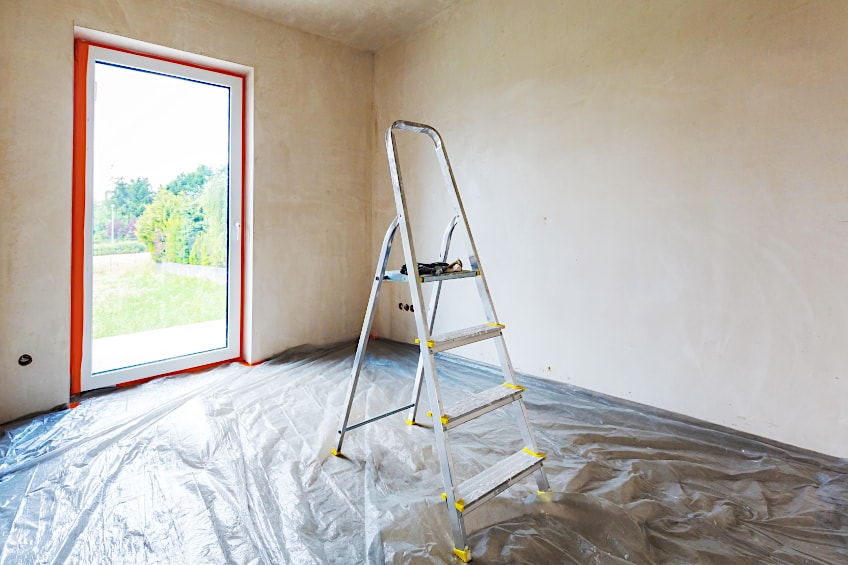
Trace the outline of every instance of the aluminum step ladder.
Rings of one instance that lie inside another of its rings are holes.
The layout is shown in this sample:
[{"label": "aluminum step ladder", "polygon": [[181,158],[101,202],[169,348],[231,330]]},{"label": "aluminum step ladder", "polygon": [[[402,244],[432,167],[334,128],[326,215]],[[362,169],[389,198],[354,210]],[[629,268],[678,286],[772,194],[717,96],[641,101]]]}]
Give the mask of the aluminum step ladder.
[{"label": "aluminum step ladder", "polygon": [[[426,383],[430,404],[428,416],[432,420],[445,490],[441,497],[447,502],[454,541],[454,552],[464,563],[471,560],[464,519],[466,515],[523,478],[534,475],[539,492],[550,492],[550,487],[542,466],[546,456],[538,451],[522,397],[524,390],[517,382],[503,336],[504,326],[498,320],[441,135],[429,125],[397,120],[386,132],[386,143],[397,211],[383,241],[351,374],[344,411],[340,419],[333,455],[340,456],[346,432],[408,409],[407,425],[416,424],[422,383]],[[411,402],[407,405],[355,424],[349,425],[349,418],[368,341],[380,289],[383,282],[407,282],[409,286],[416,324],[420,353]],[[412,235],[408,220],[407,206],[395,143],[394,130],[402,130],[428,135],[433,142],[446,185],[453,190],[456,214],[448,224],[442,240],[441,262],[447,261],[452,235],[458,224],[462,226],[469,253],[469,269],[423,276],[419,271]],[[457,483],[448,431],[502,406],[512,409],[525,447],[465,482]],[[494,340],[505,382],[492,388],[448,404],[444,404],[438,381],[435,354],[482,340]],[[486,318],[485,324],[437,335],[432,335],[442,284],[450,280],[474,277]],[[399,227],[401,232],[404,255],[409,274],[386,270],[392,244]],[[423,307],[422,285],[435,283],[428,309]]]}]

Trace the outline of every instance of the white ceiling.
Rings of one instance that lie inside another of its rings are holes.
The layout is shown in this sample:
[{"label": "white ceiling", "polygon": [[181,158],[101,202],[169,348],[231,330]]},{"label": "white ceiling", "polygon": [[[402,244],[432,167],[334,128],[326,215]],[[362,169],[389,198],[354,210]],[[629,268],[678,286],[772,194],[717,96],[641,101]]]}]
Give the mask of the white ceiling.
[{"label": "white ceiling", "polygon": [[215,2],[237,8],[291,27],[332,39],[356,48],[371,51],[376,51],[414,32],[433,17],[455,4],[459,0],[214,0]]}]

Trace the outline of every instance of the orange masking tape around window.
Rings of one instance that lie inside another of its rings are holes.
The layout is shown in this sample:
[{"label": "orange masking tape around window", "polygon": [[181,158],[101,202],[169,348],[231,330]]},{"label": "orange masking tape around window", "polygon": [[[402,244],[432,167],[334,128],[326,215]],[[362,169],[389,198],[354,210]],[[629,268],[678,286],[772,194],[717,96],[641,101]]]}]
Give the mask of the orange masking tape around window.
[{"label": "orange masking tape around window", "polygon": [[121,388],[139,385],[159,378],[177,375],[182,375],[190,373],[199,372],[226,364],[242,361],[239,357],[227,360],[215,362],[199,366],[146,377],[139,379],[124,382],[116,384],[116,388]]},{"label": "orange masking tape around window", "polygon": [[[246,155],[247,144],[246,139],[247,97],[245,76],[234,72],[121,48],[111,45],[107,45],[75,39],[73,154],[71,278],[71,318],[70,355],[71,395],[81,393],[84,322],[84,271],[86,238],[85,227],[87,144],[87,74],[90,46],[100,47],[238,77],[242,80],[242,145],[241,165],[242,209],[239,239],[241,247],[241,276],[239,357],[225,362],[244,360],[244,315],[245,242],[244,231],[246,211],[245,205]],[[220,362],[199,368],[207,368],[224,362]],[[117,385],[135,384],[137,380]]]},{"label": "orange masking tape around window", "polygon": [[72,212],[71,256],[71,301],[70,324],[70,394],[79,394],[81,390],[81,378],[83,347],[84,283],[85,239],[86,167],[87,110],[87,74],[89,42],[75,39],[73,117]]}]

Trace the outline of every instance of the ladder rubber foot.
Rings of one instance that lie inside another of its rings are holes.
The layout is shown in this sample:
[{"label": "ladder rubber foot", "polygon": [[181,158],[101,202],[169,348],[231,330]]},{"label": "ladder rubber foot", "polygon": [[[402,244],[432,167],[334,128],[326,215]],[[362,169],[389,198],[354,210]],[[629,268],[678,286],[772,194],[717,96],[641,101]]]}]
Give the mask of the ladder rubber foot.
[{"label": "ladder rubber foot", "polygon": [[413,420],[407,419],[405,421],[407,425],[412,426],[416,425],[415,424],[415,422]]},{"label": "ladder rubber foot", "polygon": [[338,451],[334,448],[331,448],[331,454],[334,456],[338,457],[342,455],[340,451]]},{"label": "ladder rubber foot", "polygon": [[465,563],[470,562],[472,558],[470,550],[467,546],[463,551],[457,548],[453,548],[453,552],[459,559]]},{"label": "ladder rubber foot", "polygon": [[552,500],[553,491],[554,490],[550,489],[546,491],[537,491],[537,495],[539,500],[545,502],[551,502]]}]

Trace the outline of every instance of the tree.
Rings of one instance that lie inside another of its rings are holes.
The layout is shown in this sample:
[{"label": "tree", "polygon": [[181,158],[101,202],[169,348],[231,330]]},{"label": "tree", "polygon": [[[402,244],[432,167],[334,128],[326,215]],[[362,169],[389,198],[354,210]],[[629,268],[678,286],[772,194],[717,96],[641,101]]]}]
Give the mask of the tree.
[{"label": "tree", "polygon": [[[167,190],[160,189],[152,201],[138,218],[135,225],[135,232],[138,240],[145,244],[155,261],[160,262],[165,259],[168,243],[169,221],[173,215],[185,215],[185,209],[191,204],[186,197],[176,195]],[[174,232],[174,223],[169,228]]]},{"label": "tree", "polygon": [[123,178],[119,178],[114,181],[113,189],[106,192],[105,199],[101,202],[95,202],[93,220],[94,239],[99,242],[111,239],[120,240],[132,239],[134,237],[136,220],[143,212],[146,206],[152,201],[153,196],[148,178],[136,178],[127,182]]},{"label": "tree", "polygon": [[191,198],[197,197],[201,192],[205,184],[214,174],[212,169],[205,165],[200,165],[195,171],[188,173],[181,173],[172,181],[163,187],[175,195],[184,194]]},{"label": "tree", "polygon": [[165,224],[165,240],[164,259],[166,262],[179,263],[189,263],[189,247],[190,228],[187,216],[184,212],[177,212],[170,215]]},{"label": "tree", "polygon": [[116,215],[126,219],[139,217],[144,211],[146,205],[152,202],[153,194],[148,178],[136,178],[128,182],[121,178],[115,180],[114,189],[106,193],[106,203],[115,205]]},{"label": "tree", "polygon": [[202,217],[202,231],[193,244],[200,248],[196,251],[192,247],[192,254],[200,260],[202,265],[225,266],[227,253],[227,208],[228,182],[226,169],[222,168],[206,183],[198,199]]},{"label": "tree", "polygon": [[[209,167],[202,166],[192,173],[181,173],[174,181],[160,188],[134,224],[136,237],[146,245],[153,259],[158,262],[162,261],[210,266],[225,266],[227,254],[227,200],[228,190],[227,167],[213,173]],[[204,184],[198,189],[192,183],[205,176]]]}]

